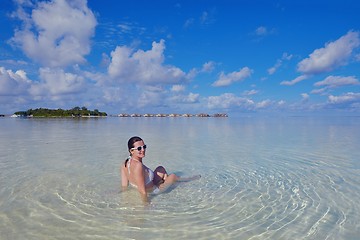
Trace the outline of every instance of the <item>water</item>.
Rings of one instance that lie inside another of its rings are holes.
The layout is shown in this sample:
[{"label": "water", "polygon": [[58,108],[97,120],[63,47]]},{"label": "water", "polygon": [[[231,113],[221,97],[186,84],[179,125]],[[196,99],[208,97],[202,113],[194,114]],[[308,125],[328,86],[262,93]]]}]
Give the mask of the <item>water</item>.
[{"label": "water", "polygon": [[[318,117],[240,118],[109,118],[98,119],[22,119],[0,118],[0,239],[192,239],[358,239],[360,234],[360,117],[322,118]],[[177,184],[167,192],[150,198],[151,204],[144,206],[135,189],[121,193],[119,167],[127,156],[127,139],[134,135],[141,135],[148,147],[144,163],[152,168],[161,165],[182,176],[201,174],[202,178],[193,182]]]}]

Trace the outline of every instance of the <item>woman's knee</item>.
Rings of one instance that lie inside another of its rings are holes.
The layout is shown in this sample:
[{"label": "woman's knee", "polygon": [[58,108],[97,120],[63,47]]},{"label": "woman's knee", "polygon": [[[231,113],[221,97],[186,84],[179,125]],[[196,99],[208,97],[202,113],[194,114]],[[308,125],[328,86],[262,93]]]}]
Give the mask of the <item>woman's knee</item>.
[{"label": "woman's knee", "polygon": [[167,180],[170,182],[176,182],[178,180],[178,176],[174,174],[171,174],[167,176]]},{"label": "woman's knee", "polygon": [[153,171],[157,173],[166,174],[167,173],[165,168],[163,166],[159,166]]}]

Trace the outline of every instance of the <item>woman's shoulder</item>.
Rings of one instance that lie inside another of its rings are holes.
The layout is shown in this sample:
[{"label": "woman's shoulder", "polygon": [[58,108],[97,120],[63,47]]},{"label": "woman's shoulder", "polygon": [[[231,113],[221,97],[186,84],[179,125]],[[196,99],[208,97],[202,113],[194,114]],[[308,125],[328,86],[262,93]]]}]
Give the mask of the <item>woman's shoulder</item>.
[{"label": "woman's shoulder", "polygon": [[136,171],[139,171],[143,169],[144,168],[144,164],[142,162],[138,161],[131,161],[132,170],[133,168],[135,172]]}]

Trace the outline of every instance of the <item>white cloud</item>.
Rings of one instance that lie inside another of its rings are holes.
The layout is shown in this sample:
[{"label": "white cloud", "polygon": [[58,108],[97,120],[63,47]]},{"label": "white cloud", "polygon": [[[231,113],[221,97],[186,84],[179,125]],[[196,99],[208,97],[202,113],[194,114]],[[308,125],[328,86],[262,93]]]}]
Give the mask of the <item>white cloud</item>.
[{"label": "white cloud", "polygon": [[322,94],[328,89],[324,88],[319,88],[321,89],[314,89],[309,93],[314,94]]},{"label": "white cloud", "polygon": [[256,103],[256,102],[251,99],[243,97],[239,97],[231,93],[224,93],[224,94],[217,96],[210,96],[207,100],[209,109],[235,109],[239,110],[240,109],[248,111],[252,111],[256,110],[263,109],[270,107],[273,103],[271,100],[267,99]]},{"label": "white cloud", "polygon": [[22,29],[16,31],[10,42],[22,49],[28,57],[40,63],[41,65],[49,67],[62,67],[77,63],[81,63],[85,62],[84,56],[90,52],[90,39],[93,35],[97,23],[94,15],[90,9],[86,6],[87,0],[65,1],[67,0],[54,0],[49,2],[38,2],[36,8],[32,10],[31,15],[25,15],[25,11],[20,4],[17,12],[23,13],[19,17],[24,23]]},{"label": "white cloud", "polygon": [[59,95],[75,93],[82,91],[85,83],[84,77],[71,73],[67,73],[60,69],[40,68],[39,75],[42,82],[36,83],[31,87],[31,91],[32,95],[36,96],[40,96],[51,95]]},{"label": "white cloud", "polygon": [[322,87],[323,88],[311,90],[311,93],[316,94],[321,94],[328,90],[336,88],[343,86],[350,85],[358,85],[360,84],[359,80],[357,80],[355,76],[341,77],[343,76],[328,76],[325,80],[321,81],[315,83],[314,86],[318,87]]},{"label": "white cloud", "polygon": [[212,72],[214,70],[216,63],[212,61],[211,61],[204,63],[202,67],[201,72]]},{"label": "white cloud", "polygon": [[194,24],[195,21],[194,18],[190,18],[186,20],[184,24],[184,28],[187,28]]},{"label": "white cloud", "polygon": [[193,93],[189,93],[187,96],[186,101],[187,102],[191,103],[198,102],[199,98],[200,95],[198,94]]},{"label": "white cloud", "polygon": [[185,86],[183,85],[173,85],[171,89],[172,92],[181,92],[185,90]]},{"label": "white cloud", "polygon": [[111,52],[111,62],[108,68],[108,73],[113,79],[117,79],[121,81],[133,82],[149,84],[152,83],[166,83],[171,84],[180,82],[185,79],[186,75],[181,69],[170,65],[164,65],[164,57],[163,53],[165,49],[165,43],[163,39],[159,43],[153,42],[152,45],[152,49],[147,51],[139,50],[135,52],[131,49],[127,47],[122,47],[118,46],[115,50]]},{"label": "white cloud", "polygon": [[263,26],[258,27],[255,31],[255,34],[261,36],[267,35],[268,33],[267,28]]},{"label": "white cloud", "polygon": [[191,69],[186,76],[187,79],[194,79],[198,74],[203,73],[211,73],[214,69],[216,65],[216,63],[212,61],[210,61],[203,64],[201,69],[200,70],[196,68]]},{"label": "white cloud", "polygon": [[310,97],[309,94],[305,93],[302,93],[301,96],[302,96],[302,100],[303,102],[308,101]]},{"label": "white cloud", "polygon": [[264,100],[256,104],[255,108],[257,109],[261,109],[269,107],[272,103],[272,100],[271,102],[268,98],[267,100]]},{"label": "white cloud", "polygon": [[283,53],[282,57],[280,58],[282,59],[278,59],[274,66],[270,68],[267,70],[269,75],[270,75],[274,74],[277,70],[279,68],[282,66],[284,60],[291,60],[292,57],[293,56],[286,53]]},{"label": "white cloud", "polygon": [[262,37],[264,37],[275,33],[276,31],[276,29],[270,29],[264,26],[259,26],[259,28],[258,26],[252,34],[251,32],[251,34],[261,38]]},{"label": "white cloud", "polygon": [[132,29],[132,27],[130,23],[121,23],[123,24],[118,24],[118,28],[119,27],[121,32],[124,33],[130,33]]},{"label": "white cloud", "polygon": [[184,103],[186,104],[191,103],[195,103],[199,102],[199,99],[200,95],[198,94],[192,93],[187,94],[189,95],[178,95],[170,97],[170,101],[174,103]]},{"label": "white cloud", "polygon": [[285,105],[287,103],[285,102],[287,101],[281,100],[277,102],[277,105],[281,107]]},{"label": "white cloud", "polygon": [[142,108],[148,106],[160,106],[164,104],[164,92],[158,90],[161,90],[159,89],[148,89],[146,90],[145,90],[140,93],[140,97],[137,100],[137,106],[133,108],[135,109],[138,108]]},{"label": "white cloud", "polygon": [[355,76],[342,77],[340,76],[328,76],[325,80],[321,81],[315,83],[314,86],[324,86],[333,87],[331,88],[347,85],[359,85],[359,81],[357,80]]},{"label": "white cloud", "polygon": [[215,87],[226,86],[230,85],[235,82],[242,81],[247,78],[250,77],[253,71],[253,70],[247,67],[245,67],[240,70],[236,72],[231,72],[233,73],[226,74],[223,72],[220,73],[219,79],[211,85]]},{"label": "white cloud", "polygon": [[356,54],[355,56],[355,60],[358,61],[360,61],[360,54]]},{"label": "white cloud", "polygon": [[298,63],[298,70],[304,74],[316,74],[330,71],[340,66],[347,64],[348,61],[354,49],[360,45],[359,32],[349,31],[348,33],[337,40],[333,42],[327,43],[324,48],[317,49],[312,53],[305,59]]},{"label": "white cloud", "polygon": [[248,90],[243,92],[243,95],[248,96],[254,95],[258,93],[258,90],[252,89],[253,90]]},{"label": "white cloud", "polygon": [[209,13],[205,11],[204,11],[201,16],[200,18],[200,22],[203,24],[204,24],[208,21],[209,17]]},{"label": "white cloud", "polygon": [[241,97],[237,97],[237,96],[231,93],[225,93],[219,96],[212,96],[208,97],[208,106],[210,109],[217,108],[226,109],[234,107],[241,107],[246,109],[253,108],[255,104],[251,99]]},{"label": "white cloud", "polygon": [[281,65],[283,63],[279,60],[277,60],[276,64],[272,67],[267,70],[269,75],[270,75],[274,74]]},{"label": "white cloud", "polygon": [[290,86],[302,81],[307,79],[310,77],[306,75],[302,75],[290,81],[283,81],[279,84],[284,85]]},{"label": "white cloud", "polygon": [[349,92],[340,96],[336,96],[330,95],[328,98],[329,103],[334,104],[344,104],[359,103],[360,101],[360,93]]},{"label": "white cloud", "polygon": [[23,94],[27,95],[27,92],[30,86],[31,82],[27,77],[27,75],[25,71],[21,70],[14,72],[11,70],[7,70],[3,67],[0,67],[0,96],[14,96],[19,94]]},{"label": "white cloud", "polygon": [[[121,100],[125,99],[126,92],[124,92],[122,88],[118,87],[106,87],[108,88],[103,88],[103,99],[108,103],[114,103],[118,104]],[[126,100],[129,101],[129,99]]]},{"label": "white cloud", "polygon": [[216,12],[215,9],[213,9],[209,11],[204,11],[200,17],[200,24],[203,25],[207,25],[211,24],[215,22],[215,16]]}]

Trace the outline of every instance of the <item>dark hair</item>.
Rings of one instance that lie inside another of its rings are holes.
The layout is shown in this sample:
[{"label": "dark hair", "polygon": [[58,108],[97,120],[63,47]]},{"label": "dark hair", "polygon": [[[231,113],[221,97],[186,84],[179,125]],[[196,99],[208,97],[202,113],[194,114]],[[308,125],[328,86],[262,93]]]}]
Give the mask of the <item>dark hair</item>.
[{"label": "dark hair", "polygon": [[132,137],[128,140],[128,148],[129,150],[134,147],[134,143],[139,141],[143,141],[140,137],[136,136]]}]

